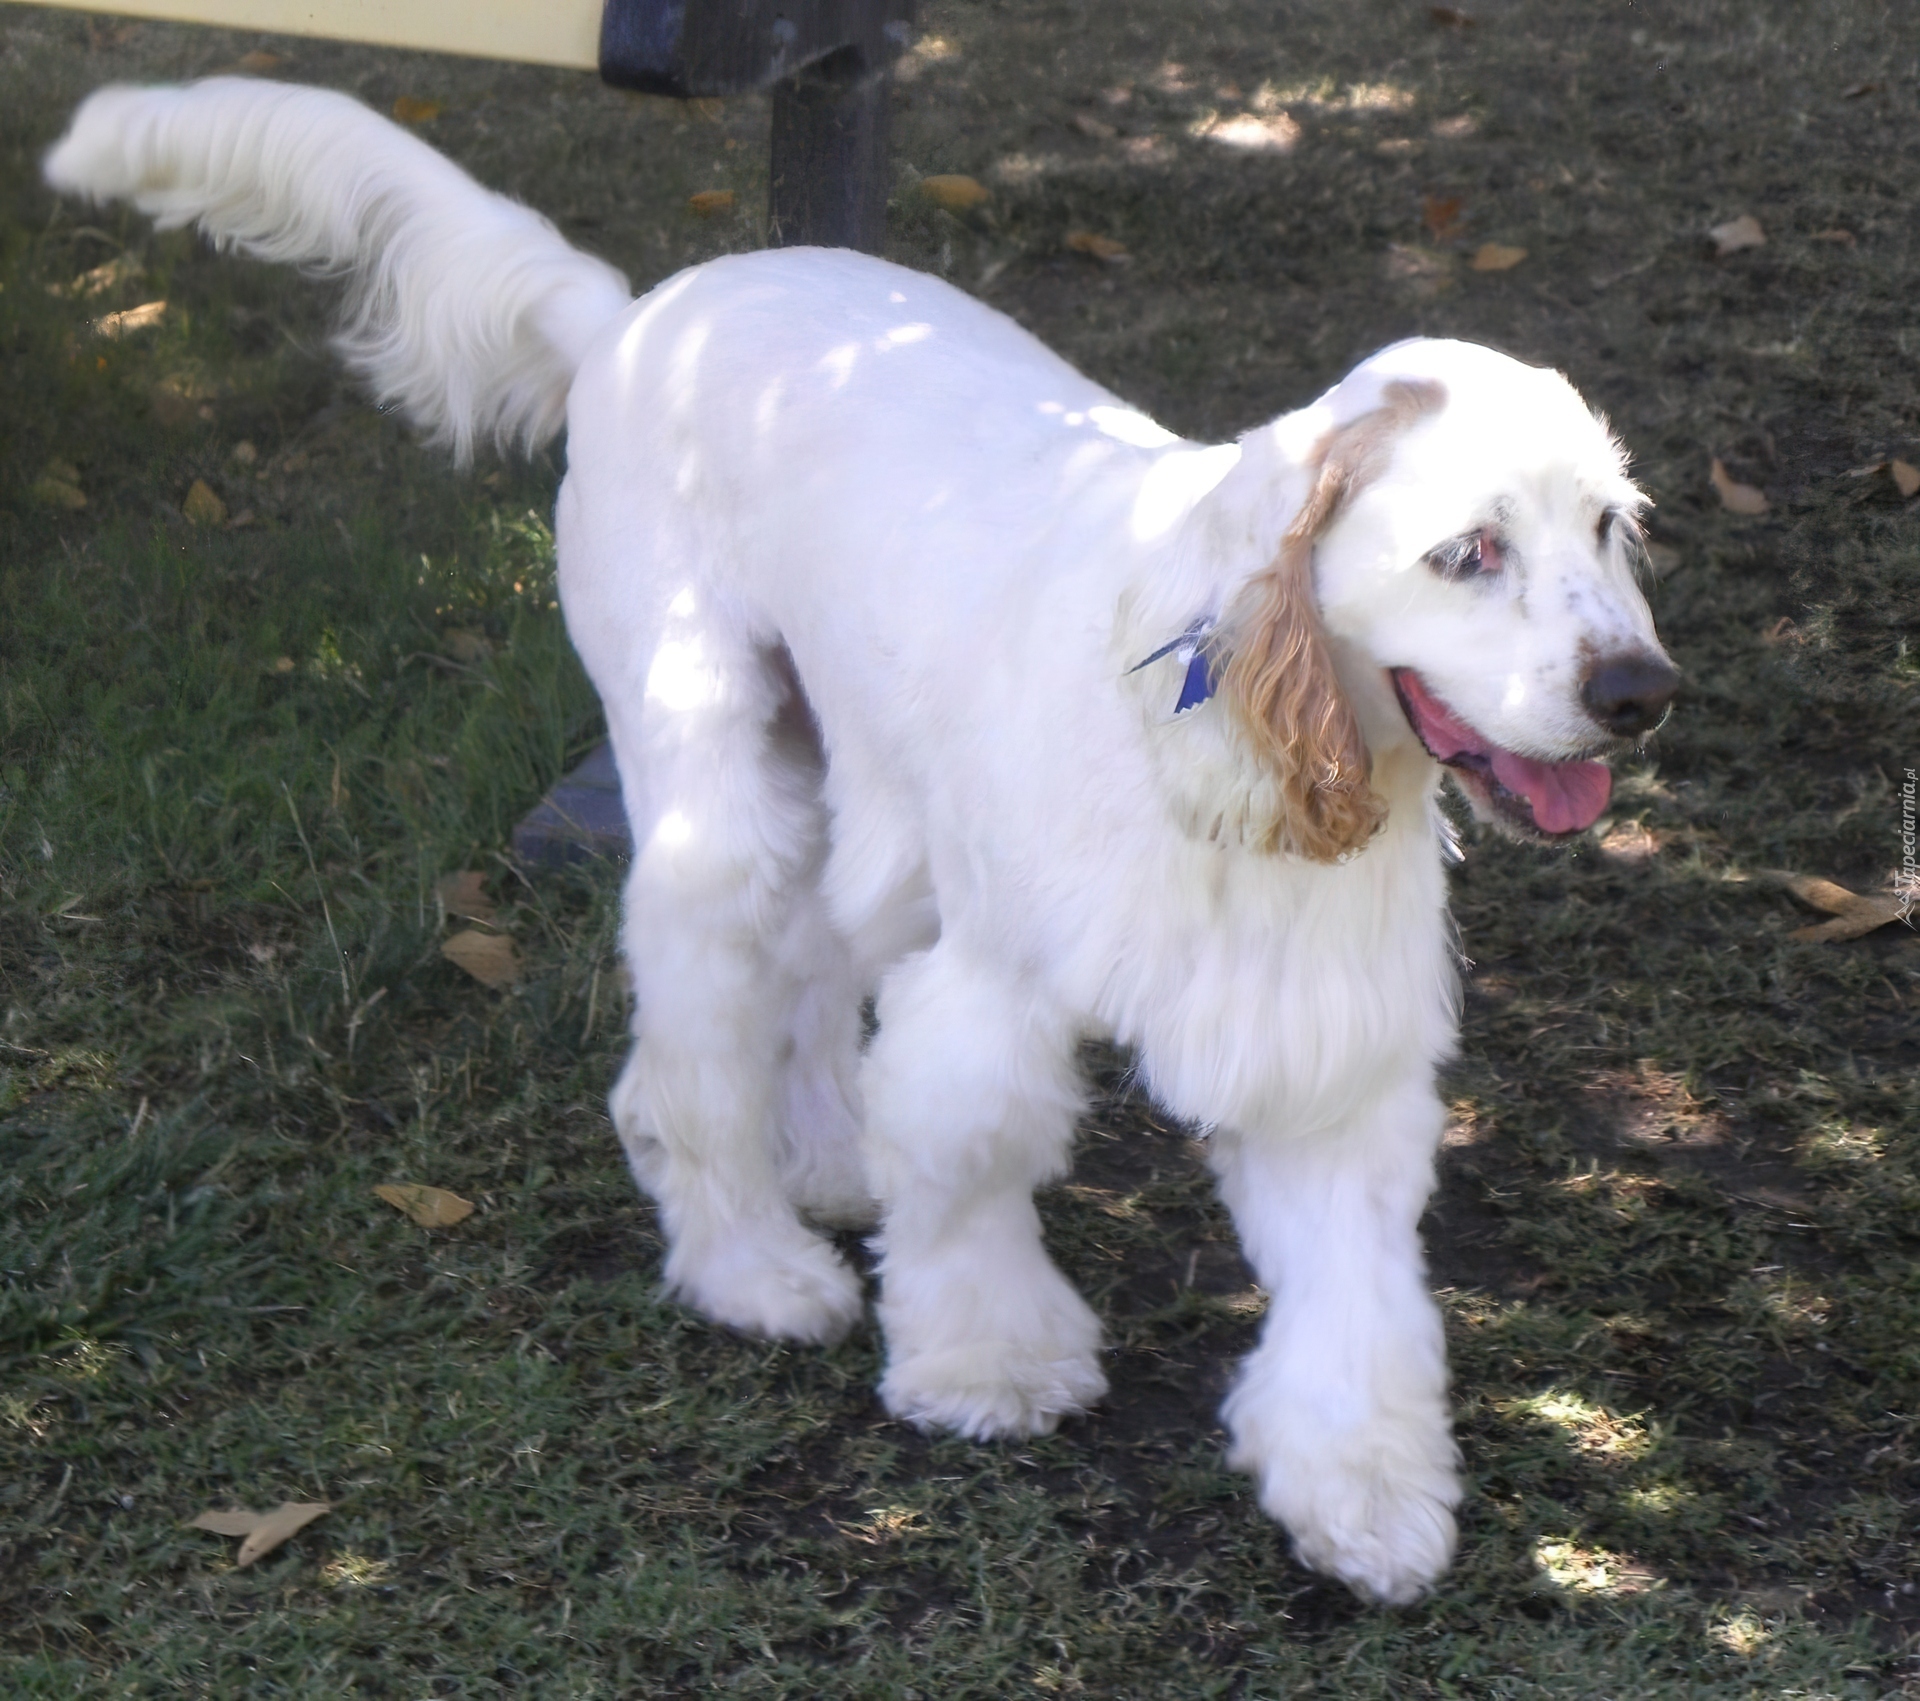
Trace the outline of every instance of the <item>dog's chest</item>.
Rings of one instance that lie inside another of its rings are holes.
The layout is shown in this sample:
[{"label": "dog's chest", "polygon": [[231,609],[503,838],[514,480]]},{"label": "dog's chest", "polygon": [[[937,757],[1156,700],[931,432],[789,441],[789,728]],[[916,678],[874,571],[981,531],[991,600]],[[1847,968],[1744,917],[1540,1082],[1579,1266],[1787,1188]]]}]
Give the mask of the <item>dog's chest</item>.
[{"label": "dog's chest", "polygon": [[1451,1051],[1457,1026],[1456,973],[1438,845],[1427,831],[1389,832],[1354,863],[1331,868],[1289,863],[1217,869],[1212,890],[1162,885],[1160,902],[1127,911],[1126,937],[1114,944],[1105,1023],[1136,1050],[1154,1095],[1179,1115],[1207,1125],[1301,1129],[1339,1122],[1365,1097],[1410,1070],[1424,1070]]}]

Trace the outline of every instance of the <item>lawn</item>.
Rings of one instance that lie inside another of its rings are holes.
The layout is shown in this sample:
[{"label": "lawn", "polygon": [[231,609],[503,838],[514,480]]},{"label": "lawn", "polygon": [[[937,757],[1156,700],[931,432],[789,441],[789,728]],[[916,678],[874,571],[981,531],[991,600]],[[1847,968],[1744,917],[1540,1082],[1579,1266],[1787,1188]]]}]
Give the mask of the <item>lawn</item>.
[{"label": "lawn", "polygon": [[[1114,1396],[1049,1439],[984,1447],[914,1434],[877,1406],[874,1334],[813,1351],[735,1339],[662,1300],[653,1210],[633,1190],[604,1110],[627,1015],[613,937],[619,868],[522,869],[506,850],[512,823],[598,734],[597,708],[560,627],[546,520],[562,452],[459,474],[341,380],[325,350],[329,289],[46,194],[35,161],[91,86],[244,67],[356,91],[647,284],[762,237],[766,103],[674,105],[559,73],[0,6],[0,1681],[7,1696],[1013,1697],[1859,1697],[1919,1695],[1920,943],[1906,926],[1821,942],[1785,875],[1882,893],[1902,860],[1902,792],[1920,757],[1920,432],[1920,49],[1909,21],[1879,0],[1483,0],[1459,9],[1339,0],[929,0],[900,84],[889,253],[976,291],[1181,432],[1226,436],[1309,398],[1366,352],[1406,334],[1465,335],[1564,370],[1615,424],[1653,501],[1651,600],[1687,685],[1589,841],[1554,854],[1470,835],[1453,900],[1470,969],[1430,1258],[1447,1316],[1469,1490],[1456,1569],[1418,1606],[1373,1610],[1298,1567],[1222,1458],[1216,1407],[1262,1309],[1188,1135],[1125,1090],[1125,1059],[1099,1050],[1076,1176],[1042,1200],[1053,1250],[1107,1321]],[[446,876],[477,873],[521,973],[491,988],[447,961]],[[327,1514],[247,1569],[197,1512],[325,1500]],[[422,1229],[372,1192],[392,1181],[452,1189],[478,1207],[458,1225]],[[983,205],[947,212],[919,182],[960,172],[988,188]],[[1710,232],[1746,215],[1765,241],[1722,254]]]}]

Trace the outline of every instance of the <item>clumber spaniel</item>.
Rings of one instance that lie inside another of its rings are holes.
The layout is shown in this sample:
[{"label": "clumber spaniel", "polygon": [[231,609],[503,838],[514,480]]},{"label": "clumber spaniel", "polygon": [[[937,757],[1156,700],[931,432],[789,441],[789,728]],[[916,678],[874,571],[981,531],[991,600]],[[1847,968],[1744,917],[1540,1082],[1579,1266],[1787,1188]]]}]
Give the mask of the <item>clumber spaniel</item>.
[{"label": "clumber spaniel", "polygon": [[[1040,1433],[1102,1398],[1101,1324],[1044,1253],[1033,1189],[1064,1171],[1083,1093],[1074,1048],[1089,1033],[1128,1045],[1155,1100],[1199,1129],[1270,1311],[1224,1408],[1233,1454],[1307,1562],[1386,1602],[1415,1597],[1448,1563],[1459,1495],[1441,1328],[1416,1233],[1444,1120],[1433,1077],[1456,1043],[1457,991],[1443,868],[1455,850],[1436,795],[1449,770],[1480,816],[1529,839],[1580,833],[1608,801],[1606,758],[1660,722],[1677,684],[1635,580],[1637,492],[1615,441],[1561,376],[1458,341],[1407,341],[1369,358],[1318,400],[1224,446],[1182,442],[1068,366],[1009,320],[940,281],[849,252],[793,249],[716,259],[631,300],[626,280],[344,95],[223,78],[183,89],[103,89],[46,162],[58,188],[137,206],[254,253],[347,275],[344,357],[465,458],[476,439],[569,438],[556,520],[567,625],[603,700],[636,843],[622,935],[637,992],[633,1049],[611,1098],[618,1134],[670,1237],[666,1277],[686,1303],[738,1330],[830,1342],[862,1313],[862,1281],[812,1223],[877,1218],[887,1407],[905,1420],[982,1438]],[[874,995],[879,1031],[862,1047],[861,1001]]]}]

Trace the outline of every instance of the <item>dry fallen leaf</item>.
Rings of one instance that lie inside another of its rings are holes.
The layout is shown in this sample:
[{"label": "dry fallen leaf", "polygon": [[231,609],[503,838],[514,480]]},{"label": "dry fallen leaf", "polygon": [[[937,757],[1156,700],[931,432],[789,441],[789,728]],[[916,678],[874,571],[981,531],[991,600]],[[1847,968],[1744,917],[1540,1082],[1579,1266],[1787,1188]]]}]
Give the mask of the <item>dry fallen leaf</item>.
[{"label": "dry fallen leaf", "polygon": [[237,1566],[246,1567],[273,1550],[332,1508],[330,1503],[283,1503],[272,1512],[262,1513],[244,1509],[225,1511],[209,1510],[192,1519],[188,1527],[206,1530],[220,1535],[244,1537],[236,1557]]},{"label": "dry fallen leaf", "polygon": [[490,934],[475,930],[465,930],[450,937],[442,943],[441,954],[484,985],[497,989],[512,985],[521,975],[521,965],[511,939],[503,935]]},{"label": "dry fallen leaf", "polygon": [[375,1195],[405,1214],[422,1228],[452,1227],[470,1216],[475,1208],[471,1202],[449,1191],[419,1184],[381,1184],[372,1189]]},{"label": "dry fallen leaf", "polygon": [[97,297],[124,284],[136,281],[144,276],[144,268],[131,255],[121,255],[89,270],[75,279],[69,286],[49,286],[49,293],[58,296],[70,295],[87,298]]},{"label": "dry fallen leaf", "polygon": [[1909,499],[1920,493],[1920,468],[1896,457],[1888,463],[1888,471],[1902,499]]},{"label": "dry fallen leaf", "polygon": [[1710,230],[1709,234],[1715,243],[1716,257],[1723,258],[1740,251],[1764,245],[1767,239],[1763,228],[1757,219],[1750,215],[1743,214]]},{"label": "dry fallen leaf", "polygon": [[1073,127],[1085,135],[1097,140],[1113,140],[1118,134],[1116,127],[1090,114],[1076,112],[1070,120]]},{"label": "dry fallen leaf", "polygon": [[688,198],[688,209],[703,217],[709,217],[723,211],[730,210],[735,205],[736,195],[732,189],[698,191]]},{"label": "dry fallen leaf", "polygon": [[1746,516],[1756,516],[1768,512],[1770,505],[1764,493],[1756,487],[1739,482],[1732,478],[1719,458],[1715,457],[1711,461],[1710,480],[1723,506],[1732,512]]},{"label": "dry fallen leaf", "polygon": [[1459,8],[1445,5],[1433,5],[1428,8],[1431,21],[1437,26],[1465,29],[1473,27],[1478,21],[1475,16]]},{"label": "dry fallen leaf", "polygon": [[983,204],[990,198],[990,191],[973,177],[962,174],[938,174],[924,177],[919,185],[922,196],[949,212],[963,212]]},{"label": "dry fallen leaf", "polygon": [[1483,272],[1505,271],[1514,268],[1527,258],[1528,251],[1522,248],[1493,243],[1485,243],[1477,250],[1470,261],[1472,270]]},{"label": "dry fallen leaf", "polygon": [[476,870],[464,870],[446,875],[437,884],[436,891],[448,914],[476,921],[491,922],[496,912],[496,906],[485,891],[485,874]]},{"label": "dry fallen leaf", "polygon": [[77,510],[87,506],[87,500],[80,486],[80,471],[70,463],[55,458],[48,462],[41,477],[30,486],[30,494],[43,505]]},{"label": "dry fallen leaf", "polygon": [[480,665],[491,659],[494,653],[493,644],[482,632],[464,628],[449,628],[442,635],[443,648],[453,659],[467,665]]},{"label": "dry fallen leaf", "polygon": [[1891,923],[1908,921],[1911,909],[1911,900],[1897,893],[1857,894],[1829,880],[1812,876],[1788,876],[1785,882],[1791,893],[1809,906],[1832,915],[1835,919],[1793,930],[1787,937],[1804,942],[1838,942],[1856,939]]},{"label": "dry fallen leaf", "polygon": [[1857,81],[1842,91],[1842,98],[1849,100],[1857,99],[1878,91],[1882,85],[1876,80]]},{"label": "dry fallen leaf", "polygon": [[1854,246],[1858,243],[1855,234],[1847,229],[1835,227],[1813,232],[1812,240],[1822,242],[1835,243],[1847,246]]},{"label": "dry fallen leaf", "polygon": [[1428,194],[1422,197],[1422,221],[1436,241],[1447,241],[1457,235],[1461,228],[1462,199],[1457,196],[1442,196]]},{"label": "dry fallen leaf", "polygon": [[227,520],[227,508],[221,498],[202,480],[195,479],[183,500],[181,512],[195,526],[220,526]]},{"label": "dry fallen leaf", "polygon": [[1066,235],[1065,246],[1070,250],[1108,263],[1118,263],[1131,258],[1125,245],[1114,239],[1084,230],[1076,230]]},{"label": "dry fallen leaf", "polygon": [[93,329],[98,335],[111,339],[117,339],[158,325],[167,314],[167,301],[156,300],[119,312],[106,315],[94,322]]},{"label": "dry fallen leaf", "polygon": [[427,124],[437,118],[442,110],[441,103],[404,94],[396,98],[391,109],[393,117],[400,122],[415,126]]}]

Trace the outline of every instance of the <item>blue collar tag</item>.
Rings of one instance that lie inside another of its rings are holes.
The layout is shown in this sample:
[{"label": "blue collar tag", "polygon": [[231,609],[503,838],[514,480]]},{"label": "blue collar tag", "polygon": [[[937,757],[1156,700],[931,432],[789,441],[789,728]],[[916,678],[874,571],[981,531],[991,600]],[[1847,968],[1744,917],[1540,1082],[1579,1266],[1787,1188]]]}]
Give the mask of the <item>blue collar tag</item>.
[{"label": "blue collar tag", "polygon": [[1210,642],[1215,623],[1210,617],[1202,616],[1197,618],[1181,634],[1158,648],[1128,671],[1135,672],[1171,655],[1185,654],[1187,662],[1181,689],[1173,713],[1177,716],[1204,703],[1215,694],[1217,669],[1224,666],[1225,659]]}]

